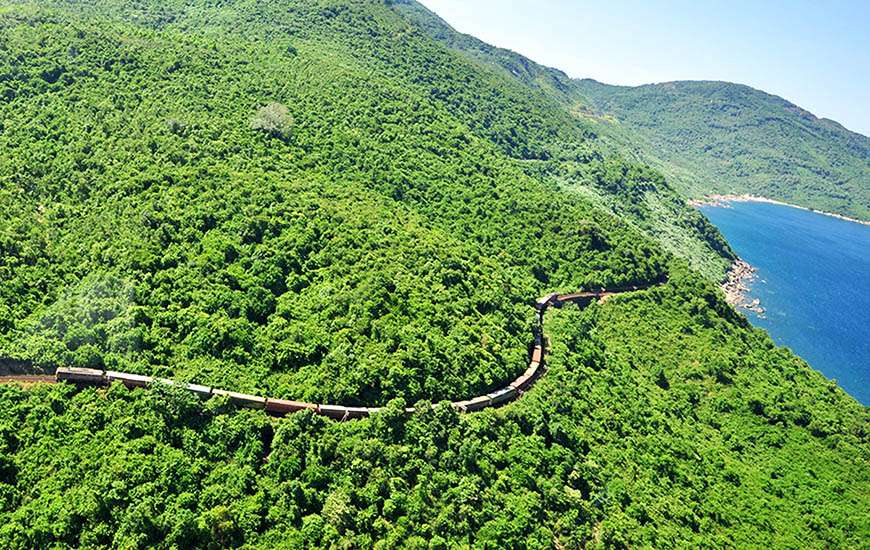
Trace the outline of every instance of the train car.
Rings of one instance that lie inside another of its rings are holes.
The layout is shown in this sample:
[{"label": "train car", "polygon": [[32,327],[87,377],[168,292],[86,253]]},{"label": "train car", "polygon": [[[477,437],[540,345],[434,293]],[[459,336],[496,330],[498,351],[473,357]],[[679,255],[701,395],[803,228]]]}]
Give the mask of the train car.
[{"label": "train car", "polygon": [[540,345],[536,345],[533,350],[531,358],[531,363],[540,363],[542,360],[542,348]]},{"label": "train car", "polygon": [[366,407],[346,407],[348,414],[348,418],[364,418],[370,416],[370,409]]},{"label": "train car", "polygon": [[342,406],[325,404],[319,404],[318,409],[319,413],[328,417],[339,420],[343,420],[349,417],[349,412],[347,408]]},{"label": "train car", "polygon": [[163,378],[156,378],[155,381],[161,383],[173,386],[176,386],[189,391],[202,398],[209,398],[212,393],[212,388],[206,386],[190,383],[178,382],[174,380]]},{"label": "train car", "polygon": [[469,400],[465,408],[467,412],[479,410],[487,407],[491,405],[491,401],[488,395],[483,395]]},{"label": "train car", "polygon": [[223,390],[215,389],[212,391],[212,395],[223,395],[228,396],[231,401],[239,406],[260,409],[264,409],[266,405],[266,398],[253,395]]},{"label": "train car", "polygon": [[55,376],[57,381],[65,381],[77,384],[83,384],[100,385],[105,383],[105,372],[101,370],[87,368],[71,367],[59,367],[56,371]]},{"label": "train car", "polygon": [[185,388],[201,398],[208,399],[212,394],[212,388],[207,386],[190,383],[182,384]]},{"label": "train car", "polygon": [[516,389],[509,386],[507,387],[488,394],[488,398],[489,396],[492,406],[504,403],[511,400],[516,397],[517,393]]},{"label": "train car", "polygon": [[267,398],[265,406],[265,410],[273,414],[284,415],[293,413],[304,410],[309,410],[317,412],[317,405],[313,403],[302,402],[290,400]]},{"label": "train car", "polygon": [[510,385],[518,391],[523,391],[530,385],[531,381],[531,376],[527,375],[528,374],[523,374],[514,381]]},{"label": "train car", "polygon": [[149,376],[113,371],[106,371],[106,381],[110,384],[115,381],[119,381],[129,388],[145,387],[152,383],[155,380]]},{"label": "train car", "polygon": [[469,404],[469,400],[463,400],[465,401],[452,402],[451,405],[453,408],[461,412],[465,412],[468,404]]},{"label": "train car", "polygon": [[537,300],[535,305],[536,309],[540,311],[545,309],[551,305],[557,299],[558,293],[552,293],[548,295],[543,297],[542,297]]}]

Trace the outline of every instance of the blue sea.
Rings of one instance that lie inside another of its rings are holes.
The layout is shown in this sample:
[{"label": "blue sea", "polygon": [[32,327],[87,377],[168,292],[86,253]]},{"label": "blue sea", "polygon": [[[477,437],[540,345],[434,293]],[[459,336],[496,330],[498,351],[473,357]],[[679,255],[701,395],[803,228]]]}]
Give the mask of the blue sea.
[{"label": "blue sea", "polygon": [[762,316],[743,309],[753,324],[766,329],[776,342],[791,349],[828,378],[836,379],[840,386],[864,405],[870,404],[870,226],[782,205],[735,201],[730,208],[705,206],[701,210],[721,231],[740,257],[759,269],[749,298],[759,298],[766,311]]}]

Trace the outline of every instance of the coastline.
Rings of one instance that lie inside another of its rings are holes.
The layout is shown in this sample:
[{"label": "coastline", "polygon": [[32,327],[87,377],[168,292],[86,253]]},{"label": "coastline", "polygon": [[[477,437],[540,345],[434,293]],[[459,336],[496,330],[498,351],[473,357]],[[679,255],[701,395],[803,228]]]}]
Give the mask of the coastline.
[{"label": "coastline", "polygon": [[765,310],[761,305],[760,300],[756,298],[750,301],[747,294],[751,291],[751,285],[757,278],[757,269],[744,260],[738,258],[730,267],[725,280],[721,285],[721,289],[725,295],[726,301],[735,308],[743,308],[753,312],[763,318]]},{"label": "coastline", "polygon": [[774,204],[803,210],[863,225],[870,226],[870,221],[861,220],[840,214],[815,209],[764,197],[748,194],[711,194],[699,199],[690,199],[688,202],[689,205],[696,208],[703,206],[707,206],[728,208],[731,202],[754,202]]}]

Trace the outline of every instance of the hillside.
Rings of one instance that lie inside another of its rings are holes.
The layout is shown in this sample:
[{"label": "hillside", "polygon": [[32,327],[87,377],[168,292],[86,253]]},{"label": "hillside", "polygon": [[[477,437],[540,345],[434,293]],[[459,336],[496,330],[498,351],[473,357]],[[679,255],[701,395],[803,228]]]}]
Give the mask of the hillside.
[{"label": "hillside", "polygon": [[511,79],[538,90],[560,104],[602,138],[603,146],[625,157],[651,165],[667,177],[668,181],[685,195],[696,198],[711,194],[752,194],[870,221],[870,138],[849,131],[833,121],[817,117],[786,100],[743,85],[721,82],[675,82],[633,87],[607,85],[588,79],[572,79],[561,71],[543,66],[514,52],[491,46],[471,36],[458,33],[429,10],[414,2],[400,2],[404,14],[428,34],[453,49]]},{"label": "hillside", "polygon": [[[6,66],[2,173],[6,181],[4,330],[0,339],[10,356],[46,369],[62,364],[116,368],[129,364],[218,385],[231,373],[238,388],[338,402],[382,403],[388,397],[443,399],[478,393],[524,370],[524,339],[533,315],[527,301],[545,291],[658,280],[667,259],[636,227],[645,223],[680,227],[693,248],[724,264],[730,253],[716,231],[682,203],[660,176],[643,167],[600,157],[581,126],[555,106],[473,67],[407,29],[390,11],[310,7],[285,15],[255,12],[262,20],[286,21],[294,40],[225,39],[214,36],[198,15],[175,14],[176,26],[203,25],[202,35],[116,21],[90,23],[86,10],[73,28],[63,29],[67,15],[46,10],[21,19],[17,12],[7,15]],[[283,138],[251,128],[263,104],[284,103],[292,127]],[[579,193],[561,193],[554,178],[562,177],[633,212],[626,225]],[[635,204],[634,196],[645,192],[674,213],[658,219]],[[263,23],[251,23],[250,34],[272,30]],[[359,19],[374,30],[348,31]],[[378,56],[359,54],[375,46]]]},{"label": "hillside", "polygon": [[[0,9],[0,294],[0,366],[37,372],[68,365],[128,371],[292,399],[387,407],[372,418],[342,424],[303,412],[282,420],[234,407],[219,396],[203,402],[171,387],[79,389],[68,386],[0,387],[0,544],[3,548],[88,547],[460,547],[859,546],[868,536],[868,410],[731,310],[713,281],[734,257],[726,242],[654,169],[623,156],[551,92],[435,39],[409,15],[416,4],[375,1],[210,2],[198,0],[71,2],[9,2]],[[546,314],[550,364],[536,385],[512,405],[472,415],[423,405],[489,391],[516,377],[526,366],[535,299],[547,292],[660,282],[667,284],[582,308],[571,306]]]},{"label": "hillside", "polygon": [[636,87],[609,86],[590,80],[577,81],[578,91],[592,100],[591,110],[610,115],[616,125],[621,125],[638,134],[646,141],[644,160],[656,166],[679,188],[696,197],[712,193],[740,194],[749,193],[870,221],[870,138],[847,130],[833,121],[819,118],[784,99],[741,85],[723,82],[675,82]]}]

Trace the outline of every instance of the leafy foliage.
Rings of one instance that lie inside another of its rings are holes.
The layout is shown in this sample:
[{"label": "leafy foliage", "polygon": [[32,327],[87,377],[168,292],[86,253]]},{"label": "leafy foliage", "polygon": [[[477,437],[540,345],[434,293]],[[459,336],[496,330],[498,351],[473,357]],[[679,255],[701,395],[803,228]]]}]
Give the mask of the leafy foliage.
[{"label": "leafy foliage", "polygon": [[[46,21],[35,27],[8,14],[4,34],[9,51],[11,100],[4,103],[3,173],[10,208],[3,219],[4,318],[6,355],[24,358],[45,369],[69,363],[153,373],[316,401],[379,404],[392,397],[443,399],[480,393],[523,371],[526,341],[533,315],[529,300],[546,289],[621,284],[660,278],[666,259],[646,240],[576,195],[557,196],[552,185],[526,174],[505,156],[539,149],[527,134],[549,120],[537,114],[511,144],[483,130],[480,137],[453,113],[474,101],[471,86],[459,86],[449,102],[431,100],[429,85],[410,85],[390,73],[419,66],[413,59],[387,69],[381,61],[356,59],[356,41],[329,33],[292,55],[277,45],[73,19],[68,26],[59,12],[45,12]],[[117,281],[125,305],[123,323],[101,313],[46,325],[67,295],[80,297],[75,306],[90,310],[89,278]],[[296,121],[292,140],[263,140],[247,122],[266,97],[278,97],[292,114],[275,105],[265,108],[273,131],[290,115]],[[446,57],[442,49],[411,44],[390,59]],[[75,67],[66,83],[44,81],[45,66],[62,62]],[[361,85],[365,61],[385,75]],[[515,102],[502,100],[488,108],[508,122],[500,107]],[[589,147],[578,141],[575,160]],[[319,10],[301,15],[319,20]],[[347,29],[363,23],[349,18]]]},{"label": "leafy foliage", "polygon": [[255,130],[260,130],[271,136],[283,139],[289,139],[292,129],[292,118],[287,107],[279,103],[273,102],[261,107],[251,121],[251,128]]},{"label": "leafy foliage", "polygon": [[[677,82],[630,88],[603,85],[594,81],[584,80],[577,83],[579,93],[591,99],[590,107],[595,111],[609,114],[631,132],[638,134],[648,145],[640,153],[641,159],[656,166],[676,184],[694,196],[716,193],[749,193],[866,220],[870,219],[870,189],[866,183],[870,177],[870,138],[847,130],[835,122],[818,118],[788,101],[745,86],[722,82]],[[611,124],[603,121],[599,126],[604,133]]]},{"label": "leafy foliage", "polygon": [[[377,417],[342,425],[304,412],[279,421],[215,398],[203,403],[170,387],[74,391],[71,387],[0,388],[0,544],[4,547],[398,547],[859,546],[867,536],[867,410],[737,316],[698,269],[714,276],[733,255],[718,233],[649,167],[619,158],[573,113],[540,86],[513,78],[428,36],[403,2],[236,2],[107,0],[103,2],[14,3],[0,13],[0,360],[28,360],[38,369],[73,363],[174,377],[239,390],[307,400],[386,406]],[[583,310],[567,307],[547,320],[552,349],[547,373],[518,403],[462,417],[446,405],[407,417],[406,404],[466,397],[503,384],[525,368],[535,297],[549,291],[649,282],[668,276],[668,286]],[[270,102],[269,122],[252,126],[252,117]]]},{"label": "leafy foliage", "polygon": [[530,392],[508,407],[462,416],[446,405],[406,417],[403,399],[392,400],[381,414],[365,420],[339,424],[306,412],[272,421],[260,412],[235,410],[217,398],[201,404],[191,395],[166,387],[129,391],[120,386],[77,392],[64,385],[34,389],[0,388],[3,517],[0,539],[4,547],[78,546],[303,547],[445,547],[468,544],[499,547],[769,546],[782,547],[860,547],[870,528],[866,517],[868,475],[867,410],[731,311],[711,284],[677,274],[670,285],[581,309],[573,305],[552,313],[547,323],[552,351],[547,373]]}]

